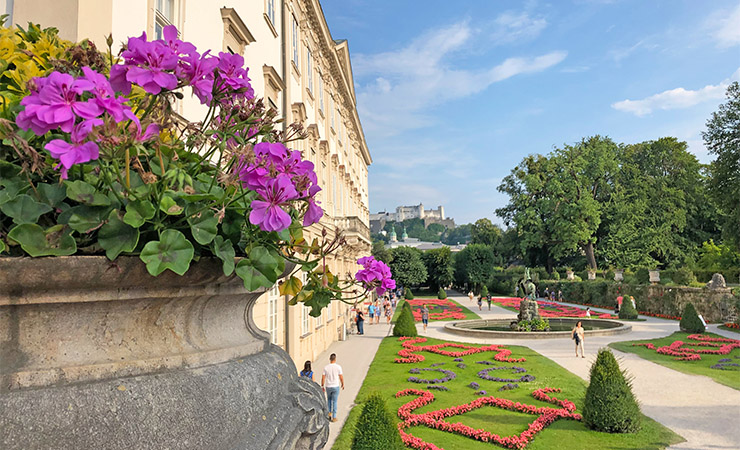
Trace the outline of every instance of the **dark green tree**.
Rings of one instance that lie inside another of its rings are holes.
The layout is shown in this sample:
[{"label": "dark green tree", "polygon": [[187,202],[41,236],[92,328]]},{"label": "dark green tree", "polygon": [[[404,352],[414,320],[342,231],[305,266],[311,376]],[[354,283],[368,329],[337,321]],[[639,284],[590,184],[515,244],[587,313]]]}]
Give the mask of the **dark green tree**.
[{"label": "dark green tree", "polygon": [[461,251],[455,256],[455,274],[456,280],[459,285],[466,285],[478,292],[482,286],[488,282],[492,275],[497,261],[491,247],[481,244],[470,244]]},{"label": "dark green tree", "polygon": [[422,259],[425,265],[427,272],[427,280],[431,289],[437,289],[441,287],[447,286],[454,281],[454,269],[452,263],[452,257],[450,247],[441,247],[443,248],[434,249],[423,252]]},{"label": "dark green tree", "polygon": [[740,194],[740,84],[735,80],[727,89],[726,93],[727,101],[720,105],[718,109],[706,123],[707,130],[702,133],[703,140],[710,153],[716,157],[710,166],[709,187],[713,198],[723,214],[723,223],[722,230],[725,240],[732,243],[736,250],[740,250]]},{"label": "dark green tree", "polygon": [[697,311],[692,303],[687,303],[684,308],[679,326],[681,330],[691,333],[703,333],[706,329],[704,325],[698,315]]},{"label": "dark green tree", "polygon": [[411,308],[408,302],[404,301],[400,312],[393,329],[393,335],[398,337],[403,336],[413,337],[418,335],[417,332],[415,322]]},{"label": "dark green tree", "polygon": [[476,220],[478,221],[471,225],[471,243],[488,245],[494,248],[499,244],[503,233],[500,227],[492,223],[490,219],[486,218]]},{"label": "dark green tree", "polygon": [[594,430],[611,433],[634,433],[640,429],[641,417],[639,406],[632,390],[630,381],[609,349],[603,348],[599,350],[595,363],[592,366],[590,372],[590,381],[586,393],[583,411],[583,421],[586,426]]},{"label": "dark green tree", "polygon": [[392,257],[391,252],[387,249],[382,241],[374,241],[372,247],[371,253],[373,257],[374,256],[376,260],[382,261],[387,264],[391,263]]},{"label": "dark green tree", "polygon": [[470,242],[472,238],[471,235],[471,224],[464,224],[452,229],[448,229],[442,234],[441,241],[445,244],[449,245],[466,244]]},{"label": "dark green tree", "polygon": [[402,246],[390,250],[392,259],[389,265],[394,279],[397,284],[408,287],[420,285],[426,281],[427,277],[427,273],[426,268],[421,258],[421,251],[411,247]]}]

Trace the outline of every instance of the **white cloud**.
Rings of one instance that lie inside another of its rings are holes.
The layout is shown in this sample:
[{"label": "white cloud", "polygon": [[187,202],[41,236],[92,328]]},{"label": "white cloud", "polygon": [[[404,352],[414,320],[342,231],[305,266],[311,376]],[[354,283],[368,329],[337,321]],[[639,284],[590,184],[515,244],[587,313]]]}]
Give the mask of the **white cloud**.
[{"label": "white cloud", "polygon": [[378,137],[395,135],[405,130],[423,127],[434,123],[435,119],[424,113],[428,108],[466,97],[484,90],[492,84],[518,75],[539,72],[555,65],[564,60],[567,54],[561,50],[534,57],[512,57],[488,68],[478,69],[467,69],[450,61],[451,57],[458,56],[469,44],[474,33],[468,22],[461,22],[442,29],[437,29],[421,36],[402,49],[371,55],[357,55],[352,63],[357,79],[372,77],[372,81],[358,87],[358,106],[367,134]]},{"label": "white cloud", "polygon": [[493,41],[500,44],[507,43],[527,41],[535,38],[547,27],[547,20],[543,17],[532,17],[526,12],[504,12],[497,17],[493,23],[494,25],[492,30],[485,30],[490,33]]},{"label": "white cloud", "polygon": [[737,79],[740,75],[740,69],[737,70],[730,79],[724,80],[716,85],[708,85],[702,88],[695,90],[688,90],[681,87],[661,92],[639,100],[630,100],[628,99],[613,103],[611,106],[617,110],[634,114],[640,117],[647,115],[656,110],[668,110],[689,108],[704,102],[712,100],[718,100],[724,98],[726,89],[729,84],[731,79]]},{"label": "white cloud", "polygon": [[740,4],[738,4],[733,11],[724,11],[720,14],[716,14],[710,21],[709,25],[712,30],[711,34],[716,40],[720,47],[731,47],[736,45],[740,45]]}]

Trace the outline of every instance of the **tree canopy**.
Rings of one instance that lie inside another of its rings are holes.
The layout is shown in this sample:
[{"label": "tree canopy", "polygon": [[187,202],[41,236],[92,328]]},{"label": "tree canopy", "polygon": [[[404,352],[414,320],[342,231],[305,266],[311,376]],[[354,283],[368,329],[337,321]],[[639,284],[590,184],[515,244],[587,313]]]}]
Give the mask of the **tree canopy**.
[{"label": "tree canopy", "polygon": [[427,279],[427,272],[426,267],[421,258],[422,252],[416,248],[401,246],[390,250],[391,259],[390,266],[393,277],[397,284],[405,287],[422,285]]}]

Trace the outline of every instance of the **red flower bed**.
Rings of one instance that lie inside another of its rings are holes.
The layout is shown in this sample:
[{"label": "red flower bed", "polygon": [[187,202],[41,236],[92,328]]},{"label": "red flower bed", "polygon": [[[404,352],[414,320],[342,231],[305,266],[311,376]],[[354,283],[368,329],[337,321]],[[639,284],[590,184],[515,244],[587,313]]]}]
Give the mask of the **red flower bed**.
[{"label": "red flower bed", "polygon": [[429,320],[458,319],[462,320],[466,318],[461,307],[447,299],[440,300],[438,299],[413,299],[406,301],[410,304],[415,321],[420,322],[421,320],[421,307],[426,304],[429,310]]},{"label": "red flower bed", "polygon": [[[571,317],[585,317],[586,311],[581,308],[562,305],[554,302],[537,300],[541,317],[546,318]],[[518,309],[522,298],[492,298],[492,301],[502,306]],[[606,313],[600,313],[592,312],[592,317],[608,319],[615,319],[619,317]]]},{"label": "red flower bed", "polygon": [[[425,351],[447,356],[460,357],[472,354],[484,352],[497,352],[493,359],[502,362],[525,362],[526,358],[508,358],[513,352],[499,345],[491,345],[480,347],[475,347],[468,345],[456,343],[447,343],[423,346],[416,346],[415,344],[426,342],[427,338],[420,338],[400,337],[398,341],[403,341],[402,345],[403,349],[398,352],[399,358],[395,358],[394,362],[399,363],[416,363],[426,360],[423,355],[417,353]],[[455,351],[442,350],[448,347],[463,349],[465,350]]]},{"label": "red flower bed", "polygon": [[665,319],[676,320],[680,321],[681,320],[681,316],[666,315],[666,314],[653,313],[645,311],[639,311],[639,314],[642,315],[661,318]]},{"label": "red flower bed", "polygon": [[[686,338],[693,341],[685,343],[681,340],[677,340],[667,346],[657,347],[651,343],[645,343],[633,344],[633,346],[643,346],[660,354],[672,356],[677,360],[694,361],[701,360],[701,354],[713,354],[722,355],[729,354],[734,348],[740,348],[740,340],[721,338],[714,338],[697,334],[692,334]],[[712,347],[711,349],[693,347]],[[684,345],[691,345],[692,347],[684,347]]]},{"label": "red flower bed", "polygon": [[725,326],[729,328],[736,329],[740,329],[740,325],[735,323],[724,323],[724,327]]},{"label": "red flower bed", "polygon": [[[547,394],[553,392],[560,392],[560,389],[548,388],[535,390],[532,395],[535,399],[556,405],[561,408],[543,407],[538,407],[491,396],[478,398],[469,403],[422,414],[414,414],[413,411],[434,401],[434,396],[431,392],[414,389],[406,389],[396,393],[396,397],[415,395],[419,397],[399,407],[398,416],[403,420],[398,426],[404,444],[415,449],[426,450],[441,450],[440,448],[406,432],[407,428],[414,426],[425,426],[439,430],[454,433],[483,442],[491,442],[512,449],[522,449],[526,447],[537,433],[557,420],[561,419],[582,420],[582,415],[575,413],[576,407],[572,402],[551,397]],[[475,429],[459,422],[453,423],[447,422],[445,418],[469,412],[484,406],[491,406],[507,410],[530,414],[539,416],[534,422],[530,423],[527,429],[518,435],[503,437],[482,429]]]}]

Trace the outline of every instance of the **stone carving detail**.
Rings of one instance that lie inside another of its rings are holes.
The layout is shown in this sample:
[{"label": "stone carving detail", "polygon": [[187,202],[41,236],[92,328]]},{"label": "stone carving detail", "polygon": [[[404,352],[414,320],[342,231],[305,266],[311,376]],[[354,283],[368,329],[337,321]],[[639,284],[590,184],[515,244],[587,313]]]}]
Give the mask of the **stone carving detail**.
[{"label": "stone carving detail", "polygon": [[726,283],[724,278],[722,274],[718,273],[714,273],[712,277],[712,280],[705,285],[709,289],[714,289],[727,288]]},{"label": "stone carving detail", "polygon": [[517,317],[518,321],[531,321],[535,319],[540,319],[538,308],[538,305],[536,301],[525,298],[520,303],[520,311]]}]

